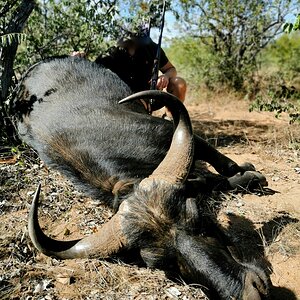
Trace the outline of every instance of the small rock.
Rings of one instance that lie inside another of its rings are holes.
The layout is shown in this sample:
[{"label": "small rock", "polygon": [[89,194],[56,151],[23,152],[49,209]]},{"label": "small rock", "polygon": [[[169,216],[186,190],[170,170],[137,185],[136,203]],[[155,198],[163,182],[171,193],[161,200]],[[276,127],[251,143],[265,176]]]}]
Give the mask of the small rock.
[{"label": "small rock", "polygon": [[39,169],[40,166],[38,164],[34,164],[32,167],[33,170]]},{"label": "small rock", "polygon": [[280,180],[280,177],[276,176],[274,176],[273,178],[272,176],[272,181],[276,182]]},{"label": "small rock", "polygon": [[71,283],[71,277],[67,274],[59,274],[56,279],[57,281],[58,282],[65,285],[70,285]]},{"label": "small rock", "polygon": [[43,280],[37,284],[33,292],[33,293],[37,294],[35,293],[39,293],[47,289],[49,286],[51,282],[51,280],[43,279],[45,280]]},{"label": "small rock", "polygon": [[56,192],[52,192],[50,195],[50,197],[55,199],[58,198],[59,194]]},{"label": "small rock", "polygon": [[178,298],[181,294],[181,292],[175,287],[171,287],[167,289],[166,290],[166,294],[170,297],[174,299],[178,299]]}]

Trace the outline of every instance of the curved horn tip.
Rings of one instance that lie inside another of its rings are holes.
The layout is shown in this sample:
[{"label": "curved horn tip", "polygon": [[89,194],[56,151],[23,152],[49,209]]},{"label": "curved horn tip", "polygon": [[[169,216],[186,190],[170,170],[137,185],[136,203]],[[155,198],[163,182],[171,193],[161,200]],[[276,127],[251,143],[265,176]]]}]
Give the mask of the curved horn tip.
[{"label": "curved horn tip", "polygon": [[[106,258],[118,252],[128,245],[127,238],[123,233],[123,228],[121,220],[121,215],[117,213],[106,223],[100,228],[98,232],[84,238],[70,241],[63,241],[55,240],[45,234],[40,227],[38,219],[38,201],[41,188],[41,184],[39,184],[34,195],[29,213],[28,222],[28,231],[30,239],[37,250],[48,256],[53,256],[62,259],[66,259],[90,257],[101,257]],[[124,212],[126,212],[126,205],[123,204],[121,212],[125,208]]]},{"label": "curved horn tip", "polygon": [[32,203],[35,204],[36,204],[39,198],[40,193],[41,189],[41,183],[39,183],[34,195]]},{"label": "curved horn tip", "polygon": [[29,220],[28,225],[29,229],[29,233],[30,235],[32,228],[33,230],[34,225],[33,225],[36,221],[37,210],[39,198],[41,190],[41,183],[39,183],[34,195],[32,201],[29,213]]}]

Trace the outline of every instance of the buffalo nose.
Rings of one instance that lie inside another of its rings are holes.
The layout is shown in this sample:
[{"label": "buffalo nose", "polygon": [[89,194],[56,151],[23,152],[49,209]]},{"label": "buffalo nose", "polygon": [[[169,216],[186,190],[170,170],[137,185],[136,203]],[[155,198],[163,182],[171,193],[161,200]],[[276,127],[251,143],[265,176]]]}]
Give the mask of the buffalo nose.
[{"label": "buffalo nose", "polygon": [[245,278],[245,282],[243,294],[242,299],[245,300],[260,300],[265,298],[268,294],[268,288],[267,279],[265,275],[261,274],[262,276],[253,271],[248,271],[246,274]]}]

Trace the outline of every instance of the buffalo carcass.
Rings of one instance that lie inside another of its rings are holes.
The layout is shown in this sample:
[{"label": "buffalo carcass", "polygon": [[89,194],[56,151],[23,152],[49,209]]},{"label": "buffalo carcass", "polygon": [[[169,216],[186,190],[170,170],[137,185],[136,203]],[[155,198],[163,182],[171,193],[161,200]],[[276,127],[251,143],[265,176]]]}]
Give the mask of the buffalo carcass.
[{"label": "buffalo carcass", "polygon": [[[30,68],[24,75],[18,88],[14,103],[19,120],[18,125],[19,133],[23,140],[36,149],[41,157],[48,165],[56,167],[82,188],[104,202],[116,211],[115,215],[93,235],[74,241],[57,241],[45,236],[38,223],[37,208],[40,186],[37,191],[32,205],[29,220],[29,233],[32,241],[36,248],[47,255],[65,259],[84,257],[94,257],[107,258],[118,254],[120,250],[139,249],[142,258],[148,266],[167,270],[171,267],[189,282],[199,283],[208,287],[214,299],[259,299],[268,294],[268,279],[264,271],[255,264],[244,263],[232,256],[219,231],[209,236],[204,235],[201,225],[197,196],[206,186],[228,189],[255,183],[266,184],[264,176],[255,171],[251,163],[240,166],[220,153],[201,138],[193,134],[188,114],[184,106],[175,96],[159,91],[147,91],[130,96],[131,92],[127,85],[112,72],[88,61],[74,58],[45,60]],[[175,130],[171,122],[148,115],[139,99],[159,100],[171,110],[174,120]],[[216,181],[212,179],[195,178],[196,171],[195,160],[203,160],[209,163],[221,174]],[[117,103],[125,97],[122,104]]]}]

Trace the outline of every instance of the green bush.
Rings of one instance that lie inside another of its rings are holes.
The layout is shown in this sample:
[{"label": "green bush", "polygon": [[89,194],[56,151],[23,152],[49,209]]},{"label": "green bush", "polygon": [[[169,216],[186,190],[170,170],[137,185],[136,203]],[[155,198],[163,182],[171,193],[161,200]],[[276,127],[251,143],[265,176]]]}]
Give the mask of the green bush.
[{"label": "green bush", "polygon": [[260,71],[258,92],[255,96],[255,100],[250,104],[250,111],[254,110],[274,112],[276,117],[280,117],[282,113],[287,113],[289,117],[290,123],[300,122],[300,59],[300,32],[293,32],[291,35],[283,34],[277,39],[272,42],[268,47],[263,50],[261,57],[261,67]]},{"label": "green bush", "polygon": [[287,114],[289,118],[289,123],[291,124],[296,122],[300,123],[300,92],[296,90],[294,86],[278,85],[278,81],[274,84],[269,86],[262,90],[257,94],[255,99],[250,105],[249,110],[252,111],[256,110],[259,111],[265,111],[274,112],[277,119],[284,113],[288,113]]},{"label": "green bush", "polygon": [[222,85],[223,79],[223,73],[218,66],[219,66],[219,58],[214,55],[208,46],[202,43],[199,38],[188,37],[184,38],[176,38],[171,41],[169,46],[166,50],[169,59],[176,67],[180,75],[185,78],[188,83],[190,90],[197,91],[202,87],[205,87],[211,90],[213,90]]},{"label": "green bush", "polygon": [[295,33],[288,35],[284,34],[276,40],[274,41],[263,51],[261,59],[262,61],[262,68],[267,69],[272,69],[274,73],[279,71],[283,73],[283,76],[287,82],[291,83],[298,79],[300,70],[300,32]]}]

